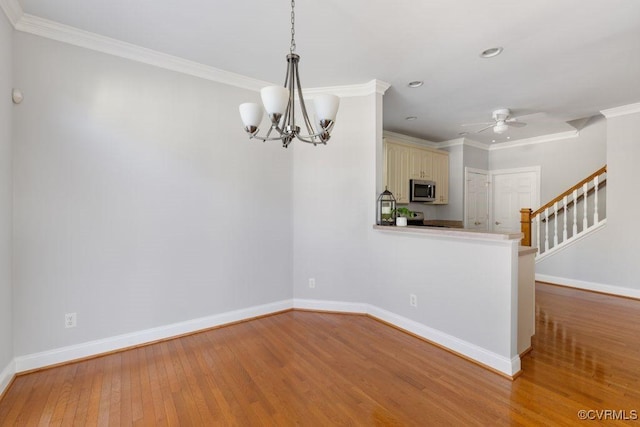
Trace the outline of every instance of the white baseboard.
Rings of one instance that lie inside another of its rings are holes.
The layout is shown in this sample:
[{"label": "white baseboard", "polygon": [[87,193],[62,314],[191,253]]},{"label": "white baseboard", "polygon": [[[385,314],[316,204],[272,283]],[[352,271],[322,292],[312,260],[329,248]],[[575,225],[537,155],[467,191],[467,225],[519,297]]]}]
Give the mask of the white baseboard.
[{"label": "white baseboard", "polygon": [[210,328],[274,313],[293,308],[320,311],[366,314],[414,334],[474,360],[483,365],[510,376],[515,375],[520,369],[520,356],[509,359],[478,346],[404,317],[365,303],[303,299],[294,299],[276,302],[159,327],[46,351],[28,355],[16,357],[14,362],[4,370],[0,380],[9,382],[14,374],[119,350]]},{"label": "white baseboard", "polygon": [[0,397],[2,395],[12,380],[16,373],[16,367],[15,360],[11,360],[11,361],[0,373]]},{"label": "white baseboard", "polygon": [[334,301],[299,299],[294,299],[294,308],[322,311],[355,313],[366,314],[409,332],[476,361],[481,364],[505,374],[512,377],[521,370],[520,356],[516,355],[512,360],[478,346],[422,324],[407,318],[369,304]]},{"label": "white baseboard", "polygon": [[521,370],[521,361],[519,355],[517,355],[511,359],[507,358],[483,348],[412,320],[374,306],[369,306],[369,315],[426,339],[476,361],[481,364],[503,373],[509,376],[513,376]]},{"label": "white baseboard", "polygon": [[83,343],[19,357],[15,357],[15,372],[22,372],[62,363],[97,355],[148,343],[210,328],[274,313],[293,308],[292,300],[285,300],[262,305],[214,315],[126,334]]},{"label": "white baseboard", "polygon": [[367,304],[359,303],[354,303],[337,301],[302,299],[293,299],[293,308],[298,309],[319,311],[338,312],[362,314],[367,314]]},{"label": "white baseboard", "polygon": [[554,276],[542,274],[535,274],[535,281],[545,282],[553,284],[571,287],[579,289],[592,291],[626,297],[640,299],[640,289],[635,289],[611,285],[597,283]]}]

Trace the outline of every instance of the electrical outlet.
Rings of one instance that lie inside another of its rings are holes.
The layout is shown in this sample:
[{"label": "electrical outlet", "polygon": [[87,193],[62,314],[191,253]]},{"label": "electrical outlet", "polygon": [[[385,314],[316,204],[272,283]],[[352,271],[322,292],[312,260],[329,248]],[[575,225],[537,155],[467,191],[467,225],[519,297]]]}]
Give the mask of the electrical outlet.
[{"label": "electrical outlet", "polygon": [[309,278],[308,285],[309,283],[309,288],[315,288],[316,284],[315,278]]},{"label": "electrical outlet", "polygon": [[410,306],[415,307],[417,307],[418,303],[417,300],[417,295],[413,294],[410,294]]},{"label": "electrical outlet", "polygon": [[77,323],[77,317],[76,313],[66,313],[65,316],[65,328],[71,328],[76,327]]}]

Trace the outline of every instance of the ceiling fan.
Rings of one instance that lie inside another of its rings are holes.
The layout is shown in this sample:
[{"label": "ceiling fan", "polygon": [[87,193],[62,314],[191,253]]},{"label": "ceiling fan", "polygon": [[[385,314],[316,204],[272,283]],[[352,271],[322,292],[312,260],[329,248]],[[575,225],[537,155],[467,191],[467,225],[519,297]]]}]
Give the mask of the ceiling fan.
[{"label": "ceiling fan", "polygon": [[[474,132],[475,133],[480,133],[492,127],[495,134],[501,134],[507,131],[509,127],[522,127],[526,126],[526,123],[518,121],[518,118],[514,117],[510,117],[510,109],[498,109],[492,112],[493,121],[491,122],[464,124],[461,126],[471,126],[486,125],[481,129]],[[462,134],[467,134],[467,132],[463,132]]]}]

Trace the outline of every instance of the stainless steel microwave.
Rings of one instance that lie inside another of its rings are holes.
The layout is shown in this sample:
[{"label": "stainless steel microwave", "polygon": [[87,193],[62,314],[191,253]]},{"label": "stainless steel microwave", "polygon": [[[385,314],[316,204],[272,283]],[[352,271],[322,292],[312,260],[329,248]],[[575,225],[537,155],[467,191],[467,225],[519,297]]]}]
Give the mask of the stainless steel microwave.
[{"label": "stainless steel microwave", "polygon": [[436,183],[433,181],[420,180],[410,179],[410,202],[431,202],[436,200]]}]

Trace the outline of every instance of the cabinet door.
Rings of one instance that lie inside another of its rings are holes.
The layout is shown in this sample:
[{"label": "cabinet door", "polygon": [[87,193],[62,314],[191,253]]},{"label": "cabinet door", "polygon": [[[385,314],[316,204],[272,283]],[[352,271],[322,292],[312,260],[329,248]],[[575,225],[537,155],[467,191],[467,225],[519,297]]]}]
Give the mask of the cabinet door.
[{"label": "cabinet door", "polygon": [[433,179],[436,183],[436,199],[433,204],[448,204],[449,186],[449,158],[448,154],[433,153]]},{"label": "cabinet door", "polygon": [[410,149],[403,146],[390,143],[385,143],[385,179],[384,183],[386,187],[394,196],[397,202],[401,204],[405,204],[409,203],[409,165]]},{"label": "cabinet door", "polygon": [[414,179],[431,180],[433,176],[432,169],[433,169],[432,165],[433,153],[430,151],[415,148],[410,150],[410,171],[409,173],[410,179]]}]

